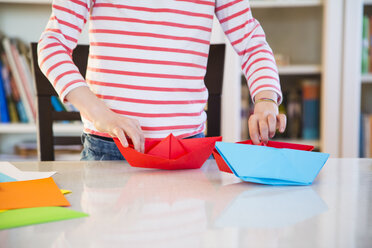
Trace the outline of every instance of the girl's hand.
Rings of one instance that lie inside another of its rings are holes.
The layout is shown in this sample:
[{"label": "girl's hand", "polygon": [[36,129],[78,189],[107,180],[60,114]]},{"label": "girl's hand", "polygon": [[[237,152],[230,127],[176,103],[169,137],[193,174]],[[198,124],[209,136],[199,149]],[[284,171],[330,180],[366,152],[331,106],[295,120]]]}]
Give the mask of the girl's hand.
[{"label": "girl's hand", "polygon": [[[283,114],[279,114],[278,107],[275,102],[265,101],[260,101],[255,104],[254,110],[254,114],[251,115],[248,121],[249,131],[250,137],[253,143],[257,145],[262,141],[266,145],[268,142],[269,138],[273,138],[277,128],[282,134],[285,130],[286,126],[286,116]],[[276,93],[271,91],[262,91],[255,96],[255,99],[268,98],[272,99],[276,101],[277,97]]]},{"label": "girl's hand", "polygon": [[93,123],[97,130],[101,132],[110,134],[110,136],[118,138],[124,147],[128,147],[128,142],[126,136],[128,136],[132,141],[135,149],[139,152],[144,152],[144,147],[145,139],[138,120],[129,118],[127,117],[121,116],[111,111],[106,111],[106,114],[102,115],[103,118],[96,119]]},{"label": "girl's hand", "polygon": [[113,137],[117,137],[125,148],[128,146],[127,135],[132,141],[135,149],[139,152],[144,152],[144,147],[145,139],[139,123],[137,120],[122,116],[111,111],[104,102],[96,97],[88,87],[77,87],[66,95],[67,100],[80,110],[81,115],[93,122],[96,129],[101,132],[110,134]]}]

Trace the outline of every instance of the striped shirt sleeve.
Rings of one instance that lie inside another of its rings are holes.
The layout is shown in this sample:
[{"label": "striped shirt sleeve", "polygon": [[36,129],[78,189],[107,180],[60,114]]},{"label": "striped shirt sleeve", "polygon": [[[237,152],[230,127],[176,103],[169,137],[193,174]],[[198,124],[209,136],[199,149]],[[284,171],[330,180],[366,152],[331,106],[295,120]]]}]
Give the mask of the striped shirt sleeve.
[{"label": "striped shirt sleeve", "polygon": [[89,15],[90,5],[91,0],[53,0],[52,9],[52,13],[48,23],[38,43],[38,63],[42,71],[53,85],[63,102],[66,101],[65,96],[73,89],[82,86],[87,86],[85,80],[72,60],[72,51],[77,45],[78,38],[81,33]]},{"label": "striped shirt sleeve", "polygon": [[253,18],[249,4],[249,0],[216,0],[216,4],[215,13],[227,37],[240,58],[243,71],[247,80],[252,99],[253,101],[256,94],[264,90],[272,90],[278,94],[278,103],[281,103],[282,99],[282,94],[279,79],[278,72],[273,53],[266,41],[264,32],[258,21]]}]

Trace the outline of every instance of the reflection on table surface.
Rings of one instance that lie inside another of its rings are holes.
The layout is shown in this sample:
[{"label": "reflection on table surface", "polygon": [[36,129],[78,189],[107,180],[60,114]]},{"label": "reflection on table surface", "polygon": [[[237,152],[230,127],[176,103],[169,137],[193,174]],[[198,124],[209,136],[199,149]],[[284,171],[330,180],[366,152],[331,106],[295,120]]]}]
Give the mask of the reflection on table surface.
[{"label": "reflection on table surface", "polygon": [[66,196],[75,210],[80,210],[90,214],[88,218],[64,221],[0,231],[1,247],[191,247],[368,247],[372,242],[372,160],[344,159],[330,159],[312,186],[275,187],[242,182],[232,175],[219,172],[213,160],[208,160],[201,170],[164,171],[133,168],[122,162],[57,162],[25,164],[15,164],[21,169],[48,171],[55,170],[59,172],[54,178],[59,187],[72,190],[72,194]]}]

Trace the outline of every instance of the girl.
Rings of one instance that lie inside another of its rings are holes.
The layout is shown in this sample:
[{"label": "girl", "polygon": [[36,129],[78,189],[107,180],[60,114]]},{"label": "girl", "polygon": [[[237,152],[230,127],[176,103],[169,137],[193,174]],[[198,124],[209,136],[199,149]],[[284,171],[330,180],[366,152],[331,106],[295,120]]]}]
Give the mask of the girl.
[{"label": "girl", "polygon": [[[111,138],[116,136],[124,146],[128,145],[127,136],[131,139],[136,150],[144,152],[144,138],[164,138],[170,133],[181,138],[201,136],[205,128],[206,114],[203,110],[208,97],[208,92],[203,81],[207,63],[213,17],[215,14],[240,59],[255,106],[254,113],[249,120],[250,136],[254,143],[265,142],[274,135],[277,128],[283,133],[286,125],[286,117],[278,113],[278,106],[282,100],[282,96],[277,69],[272,52],[265,39],[264,33],[259,23],[252,16],[248,0],[80,0],[54,0],[50,19],[45,30],[41,36],[38,47],[40,67],[58,92],[63,102],[69,101],[79,109],[84,125],[84,149],[82,159],[123,159]],[[87,72],[85,79],[78,71],[71,58],[71,54],[77,43],[78,37],[89,18],[89,28],[90,50]]]}]

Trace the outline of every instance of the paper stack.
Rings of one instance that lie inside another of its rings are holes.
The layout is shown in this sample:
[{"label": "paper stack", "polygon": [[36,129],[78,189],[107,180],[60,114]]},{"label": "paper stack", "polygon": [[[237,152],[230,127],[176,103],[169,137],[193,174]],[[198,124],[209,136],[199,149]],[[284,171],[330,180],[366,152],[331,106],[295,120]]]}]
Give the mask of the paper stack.
[{"label": "paper stack", "polygon": [[0,230],[28,225],[55,221],[83,217],[87,216],[87,214],[69,209],[64,207],[71,206],[63,194],[71,191],[60,190],[51,177],[56,172],[25,172],[21,171],[9,163],[0,163]]}]

